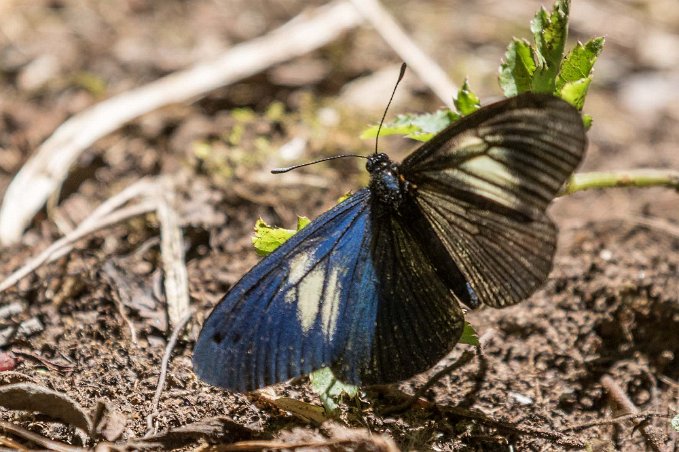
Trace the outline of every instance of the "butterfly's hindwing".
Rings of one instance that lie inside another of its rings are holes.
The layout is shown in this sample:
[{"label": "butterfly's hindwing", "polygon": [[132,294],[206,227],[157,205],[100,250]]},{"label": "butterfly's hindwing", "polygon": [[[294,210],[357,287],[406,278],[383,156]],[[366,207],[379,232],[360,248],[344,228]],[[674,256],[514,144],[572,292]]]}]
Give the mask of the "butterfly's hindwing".
[{"label": "butterfly's hindwing", "polygon": [[370,366],[364,370],[363,383],[386,383],[400,381],[428,369],[446,355],[460,338],[464,324],[463,315],[456,296],[441,279],[428,255],[428,250],[422,247],[417,237],[420,232],[409,219],[393,214],[381,214],[378,208],[373,207],[373,253],[379,288],[379,300],[375,335]]},{"label": "butterfly's hindwing", "polygon": [[556,228],[545,213],[546,207],[579,163],[584,153],[585,135],[581,117],[575,109],[560,99],[545,95],[526,94],[491,105],[453,124],[406,158],[400,168],[401,173],[415,188],[415,198],[421,211],[432,225],[449,254],[468,279],[481,302],[496,307],[513,304],[527,297],[543,284],[550,270],[556,243]]}]

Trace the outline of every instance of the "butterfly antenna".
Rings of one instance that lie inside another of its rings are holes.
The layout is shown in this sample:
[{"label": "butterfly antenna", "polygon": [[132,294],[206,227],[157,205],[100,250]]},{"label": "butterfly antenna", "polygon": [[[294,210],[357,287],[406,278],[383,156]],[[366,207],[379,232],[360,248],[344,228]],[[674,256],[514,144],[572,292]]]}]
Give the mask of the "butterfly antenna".
[{"label": "butterfly antenna", "polygon": [[279,174],[287,172],[299,168],[323,162],[336,159],[352,157],[363,158],[367,159],[368,157],[362,155],[350,154],[343,154],[324,158],[314,161],[301,164],[288,167],[271,169],[271,174]]},{"label": "butterfly antenna", "polygon": [[386,116],[387,112],[395,94],[397,88],[404,76],[407,66],[404,61],[401,66],[399,76],[397,81],[395,85],[390,98],[386,107],[382,118],[380,122],[376,136],[375,149],[375,154],[379,153],[378,152],[378,144],[379,134]]}]

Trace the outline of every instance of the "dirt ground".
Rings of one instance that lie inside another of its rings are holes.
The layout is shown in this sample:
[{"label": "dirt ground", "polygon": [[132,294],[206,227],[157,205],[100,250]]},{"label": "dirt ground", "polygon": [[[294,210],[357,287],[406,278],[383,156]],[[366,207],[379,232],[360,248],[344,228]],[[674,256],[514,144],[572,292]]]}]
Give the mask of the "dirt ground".
[{"label": "dirt ground", "polygon": [[[297,214],[314,217],[368,180],[361,162],[343,160],[273,177],[270,168],[344,152],[369,152],[374,143],[357,139],[361,129],[379,119],[398,71],[399,57],[369,26],[361,26],[325,47],[183,105],[175,105],[147,114],[96,142],[79,159],[60,190],[32,222],[20,243],[1,250],[0,275],[9,275],[84,219],[96,206],[144,176],[168,175],[181,183],[176,207],[183,226],[193,319],[175,346],[151,431],[159,436],[157,448],[193,448],[208,441],[223,444],[246,440],[277,441],[333,450],[390,450],[392,442],[402,450],[652,450],[649,434],[666,450],[677,450],[678,435],[669,424],[679,406],[679,193],[661,188],[582,192],[556,201],[549,211],[562,232],[553,271],[545,287],[520,305],[501,310],[483,309],[468,314],[468,319],[484,339],[483,353],[435,385],[410,411],[389,414],[386,410],[422,385],[432,373],[472,348],[460,345],[432,371],[390,388],[367,388],[358,401],[346,401],[337,418],[320,425],[279,408],[272,400],[278,396],[318,404],[305,378],[249,395],[227,393],[198,381],[192,372],[190,357],[201,323],[228,288],[258,260],[249,240],[256,219],[292,228]],[[33,383],[66,395],[89,411],[102,399],[118,424],[93,440],[78,429],[33,412],[0,409],[0,419],[55,440],[88,448],[105,438],[122,444],[145,436],[164,352],[171,330],[166,319],[157,218],[149,214],[99,231],[78,242],[73,252],[37,270],[0,295],[0,308],[18,303],[22,312],[0,320],[0,331],[15,331],[1,346],[23,359],[15,368],[0,372],[0,384]],[[320,2],[244,0],[148,1],[7,0],[0,3],[0,194],[35,150],[68,117],[104,99],[215,56],[235,44],[261,35]],[[604,35],[607,39],[584,110],[595,118],[583,171],[635,168],[679,168],[679,8],[674,0],[573,0],[571,41]],[[385,0],[385,5],[409,33],[459,84],[466,75],[485,103],[501,94],[496,82],[497,66],[511,36],[529,37],[528,24],[540,1]],[[390,113],[434,110],[442,103],[409,71]],[[617,423],[599,422],[627,413],[610,387],[617,388],[644,416]],[[380,147],[398,160],[415,145],[399,138],[384,138]],[[392,68],[385,80],[365,93],[357,86],[384,68]],[[214,417],[212,429],[175,430]],[[42,327],[32,332],[15,326],[36,319]],[[38,447],[10,434],[18,446]]]}]

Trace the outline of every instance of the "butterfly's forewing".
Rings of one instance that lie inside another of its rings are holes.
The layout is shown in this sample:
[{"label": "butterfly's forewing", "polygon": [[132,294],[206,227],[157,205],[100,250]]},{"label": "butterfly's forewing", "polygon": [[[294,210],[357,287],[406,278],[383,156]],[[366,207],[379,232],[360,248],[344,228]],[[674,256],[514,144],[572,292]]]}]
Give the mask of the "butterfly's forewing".
[{"label": "butterfly's forewing", "polygon": [[580,114],[564,101],[548,95],[524,94],[483,108],[448,127],[405,159],[400,168],[401,173],[413,186],[415,201],[436,232],[446,250],[469,281],[481,302],[496,307],[505,306],[521,301],[543,284],[550,270],[556,243],[556,228],[545,213],[546,207],[582,159],[586,142],[585,132]]}]

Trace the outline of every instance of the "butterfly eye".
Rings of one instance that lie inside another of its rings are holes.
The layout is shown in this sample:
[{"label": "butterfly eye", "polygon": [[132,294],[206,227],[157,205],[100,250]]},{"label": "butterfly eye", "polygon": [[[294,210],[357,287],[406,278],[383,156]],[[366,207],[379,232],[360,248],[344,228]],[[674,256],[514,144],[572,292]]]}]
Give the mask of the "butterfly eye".
[{"label": "butterfly eye", "polygon": [[366,165],[366,168],[369,173],[373,173],[385,168],[391,164],[391,162],[389,158],[386,154],[382,153],[377,153],[368,157]]}]

